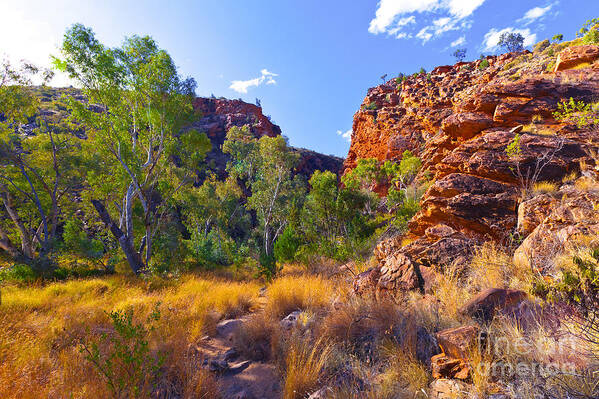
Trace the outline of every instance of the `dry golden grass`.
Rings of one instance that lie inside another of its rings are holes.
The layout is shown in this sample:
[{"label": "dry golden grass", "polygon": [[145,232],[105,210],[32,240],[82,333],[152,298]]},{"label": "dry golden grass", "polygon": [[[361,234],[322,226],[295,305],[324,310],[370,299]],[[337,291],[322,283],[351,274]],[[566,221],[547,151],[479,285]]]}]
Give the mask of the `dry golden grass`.
[{"label": "dry golden grass", "polygon": [[319,380],[323,374],[333,350],[333,345],[325,341],[320,339],[315,342],[297,336],[291,338],[287,352],[285,364],[285,374],[283,392],[283,399],[296,399],[305,398],[306,395],[317,389],[319,385]]},{"label": "dry golden grass", "polygon": [[318,335],[328,340],[358,349],[354,346],[364,343],[366,338],[373,337],[383,338],[387,335],[392,335],[394,331],[404,327],[406,336],[409,328],[413,327],[399,306],[390,301],[382,301],[378,302],[371,299],[353,297],[350,298],[324,317],[318,326]]},{"label": "dry golden grass", "polygon": [[258,312],[250,317],[234,335],[234,346],[237,351],[244,356],[250,359],[260,361],[265,361],[270,359],[273,352],[272,348],[280,334],[279,321],[268,317],[264,312]]},{"label": "dry golden grass", "polygon": [[578,173],[576,172],[572,172],[562,178],[562,183],[567,183],[574,182],[578,177]]},{"label": "dry golden grass", "polygon": [[490,368],[493,361],[491,354],[483,350],[477,345],[475,345],[470,352],[469,357],[471,368],[471,378],[473,387],[472,392],[478,395],[478,397],[485,397],[488,393],[491,382],[491,370]]},{"label": "dry golden grass", "polygon": [[156,329],[149,339],[151,353],[168,353],[159,387],[173,396],[194,397],[214,397],[215,387],[209,375],[197,374],[197,361],[188,352],[189,345],[211,329],[218,318],[236,316],[248,311],[257,297],[259,287],[257,283],[238,283],[210,278],[204,279],[190,275],[175,281],[145,281],[131,277],[115,276],[100,279],[76,280],[35,287],[8,286],[3,288],[3,300],[0,308],[0,398],[62,398],[67,391],[72,398],[110,397],[103,379],[79,351],[79,340],[95,336],[111,327],[105,312],[122,309],[132,309],[137,320],[144,320],[157,302],[161,302],[161,318],[156,324]]},{"label": "dry golden grass", "polygon": [[578,179],[577,179],[575,183],[576,188],[582,191],[599,191],[599,183],[597,180],[587,177],[582,177]]},{"label": "dry golden grass", "polygon": [[555,130],[542,124],[543,120],[541,115],[533,115],[531,123],[523,126],[522,131],[524,133],[530,133],[540,135],[548,136],[556,134]]},{"label": "dry golden grass", "polygon": [[468,284],[471,290],[477,291],[481,291],[487,288],[512,288],[526,290],[530,287],[532,276],[529,268],[514,261],[511,255],[506,248],[491,242],[487,242],[476,249],[470,264],[468,275]]},{"label": "dry golden grass", "polygon": [[444,314],[444,317],[455,320],[459,320],[458,309],[461,307],[468,301],[472,294],[468,289],[468,287],[461,283],[458,275],[449,270],[445,274],[441,274],[436,278],[433,289],[434,295],[439,301],[441,304],[441,310]]},{"label": "dry golden grass", "polygon": [[267,287],[266,298],[266,302],[264,310],[269,317],[280,319],[297,310],[309,310],[315,312],[327,308],[335,297],[338,291],[332,281],[319,276],[305,275],[303,276],[286,276],[276,279]]},{"label": "dry golden grass", "polygon": [[537,194],[546,193],[553,193],[557,192],[558,188],[559,188],[557,184],[553,182],[543,181],[542,182],[538,182],[533,185],[533,193]]},{"label": "dry golden grass", "polygon": [[387,341],[382,344],[380,349],[387,362],[387,366],[380,379],[380,385],[378,389],[380,397],[408,397],[413,398],[422,397],[427,390],[428,386],[431,381],[431,374],[424,365],[414,358],[413,354],[402,346],[392,341]]}]

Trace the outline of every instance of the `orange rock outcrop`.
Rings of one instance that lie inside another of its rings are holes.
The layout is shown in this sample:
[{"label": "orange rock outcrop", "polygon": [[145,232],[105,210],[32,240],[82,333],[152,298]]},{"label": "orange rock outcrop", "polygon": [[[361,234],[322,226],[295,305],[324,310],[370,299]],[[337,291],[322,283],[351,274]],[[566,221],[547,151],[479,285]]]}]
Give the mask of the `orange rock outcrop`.
[{"label": "orange rock outcrop", "polygon": [[[422,157],[424,171],[432,178],[432,184],[421,200],[421,211],[411,220],[407,236],[391,238],[381,243],[375,252],[379,266],[357,277],[356,286],[363,287],[362,281],[373,281],[379,291],[419,288],[423,291],[435,273],[447,267],[459,267],[465,264],[474,246],[487,240],[502,241],[514,233],[518,220],[518,207],[522,197],[522,188],[533,175],[536,180],[561,182],[563,177],[579,170],[581,164],[594,163],[589,153],[599,146],[599,131],[580,128],[556,121],[553,115],[560,101],[573,97],[578,100],[595,101],[599,96],[599,46],[578,46],[564,48],[559,54],[521,52],[489,57],[474,62],[438,67],[429,74],[419,74],[391,81],[370,89],[360,109],[354,116],[352,143],[344,166],[346,171],[354,167],[360,158],[370,158],[398,160],[406,149]],[[521,153],[516,157],[509,157],[505,150],[518,133]]]}]

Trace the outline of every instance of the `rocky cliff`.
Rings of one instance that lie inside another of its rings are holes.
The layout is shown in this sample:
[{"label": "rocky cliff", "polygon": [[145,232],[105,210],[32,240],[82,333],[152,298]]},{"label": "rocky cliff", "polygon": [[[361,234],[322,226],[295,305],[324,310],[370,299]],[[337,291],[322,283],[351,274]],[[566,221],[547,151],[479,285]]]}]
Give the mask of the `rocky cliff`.
[{"label": "rocky cliff", "polygon": [[[220,150],[226,137],[226,133],[231,127],[249,125],[252,132],[256,137],[268,136],[273,137],[281,134],[281,128],[277,125],[272,123],[269,118],[264,115],[261,107],[238,100],[232,100],[221,98],[195,98],[194,107],[202,113],[202,118],[191,126],[201,132],[205,132],[211,140],[213,148],[207,156],[208,162],[222,179],[225,175],[225,168],[228,157]],[[296,172],[309,178],[315,170],[327,170],[338,173],[342,170],[343,158],[323,154],[301,148],[292,148],[300,154],[300,162]]]},{"label": "rocky cliff", "polygon": [[[599,145],[599,133],[596,129],[579,127],[557,121],[553,114],[561,100],[571,98],[588,102],[596,101],[599,96],[599,46],[578,46],[574,43],[552,44],[538,45],[534,52],[510,53],[470,62],[438,67],[428,74],[419,74],[391,81],[369,90],[360,110],[355,114],[351,147],[345,163],[345,170],[353,168],[359,158],[370,158],[398,160],[407,148],[423,159],[424,170],[432,177],[432,184],[421,200],[421,211],[410,221],[408,234],[382,241],[374,251],[379,265],[361,276],[356,282],[356,288],[374,284],[379,291],[417,288],[424,289],[435,274],[450,266],[459,267],[464,264],[474,246],[487,240],[504,241],[517,234],[518,208],[530,193],[523,193],[533,180],[561,183],[565,176],[589,173],[595,162],[591,154]],[[508,156],[506,149],[516,136],[520,137],[520,152],[515,156]],[[530,230],[519,232],[524,239]]]}]

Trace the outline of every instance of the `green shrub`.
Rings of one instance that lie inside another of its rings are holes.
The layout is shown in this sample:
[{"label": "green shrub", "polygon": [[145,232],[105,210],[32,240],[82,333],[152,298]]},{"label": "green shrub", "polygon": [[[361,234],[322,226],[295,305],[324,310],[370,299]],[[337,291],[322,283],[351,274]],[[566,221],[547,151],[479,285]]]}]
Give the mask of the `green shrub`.
[{"label": "green shrub", "polygon": [[274,255],[269,255],[263,252],[259,256],[258,269],[255,277],[263,277],[267,281],[272,281],[276,276],[280,270],[280,268],[277,264],[276,259]]},{"label": "green shrub", "polygon": [[378,108],[377,103],[373,101],[374,102],[369,103],[366,107],[367,110],[377,110]]},{"label": "green shrub", "polygon": [[490,66],[490,64],[488,60],[487,59],[483,59],[480,63],[478,68],[481,70],[484,70]]},{"label": "green shrub", "polygon": [[13,281],[17,282],[26,283],[33,282],[38,276],[36,272],[28,265],[24,264],[15,264],[8,267],[0,268],[0,281]]},{"label": "green shrub", "polygon": [[160,319],[159,303],[157,303],[153,311],[144,323],[133,323],[133,310],[121,311],[113,311],[108,313],[114,332],[102,333],[98,341],[94,340],[88,342],[81,340],[80,350],[88,361],[92,363],[97,372],[104,377],[109,389],[116,398],[148,397],[151,390],[158,377],[165,357],[159,353],[157,357],[151,356],[148,340],[150,333],[155,329],[154,323]]},{"label": "green shrub", "polygon": [[558,104],[558,110],[553,113],[555,119],[561,122],[572,123],[581,128],[596,126],[599,126],[599,103],[592,104],[581,101],[575,101],[572,97],[567,101],[563,101]]},{"label": "green shrub", "polygon": [[207,268],[211,268],[217,265],[230,265],[233,261],[235,256],[237,245],[231,238],[216,230],[211,230],[208,234],[204,235],[203,233],[194,232],[191,239],[187,241],[187,247],[195,261],[201,266]]},{"label": "green shrub", "polygon": [[594,29],[590,31],[583,37],[582,41],[583,43],[584,44],[598,44],[599,42],[599,29]]},{"label": "green shrub", "polygon": [[533,50],[534,53],[542,52],[551,45],[550,41],[546,39],[542,41],[537,43],[534,47]]},{"label": "green shrub", "polygon": [[63,235],[63,240],[65,248],[70,251],[83,256],[96,257],[100,256],[103,253],[104,247],[101,241],[89,239],[87,235],[82,228],[82,222],[77,219],[71,219],[65,223]]},{"label": "green shrub", "polygon": [[274,245],[274,255],[277,260],[283,262],[288,262],[293,260],[300,245],[300,240],[295,231],[292,227],[288,225],[285,229],[283,233],[278,237]]},{"label": "green shrub", "polygon": [[599,43],[599,18],[594,18],[587,21],[579,31],[576,36],[582,38],[582,44],[595,44]]}]

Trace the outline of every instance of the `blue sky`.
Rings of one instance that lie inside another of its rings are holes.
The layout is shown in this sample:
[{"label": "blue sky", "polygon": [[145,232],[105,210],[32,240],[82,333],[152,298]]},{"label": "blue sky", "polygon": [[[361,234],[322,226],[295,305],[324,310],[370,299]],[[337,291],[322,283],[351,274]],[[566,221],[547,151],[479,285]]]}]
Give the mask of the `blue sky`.
[{"label": "blue sky", "polygon": [[[173,56],[182,74],[194,77],[198,83],[198,95],[207,96],[211,94],[253,102],[259,97],[265,114],[270,115],[293,145],[340,156],[347,154],[352,119],[368,88],[379,83],[381,75],[395,76],[400,72],[408,73],[454,62],[451,54],[456,47],[468,48],[468,59],[499,51],[493,46],[502,30],[517,30],[527,38],[526,43],[533,43],[562,32],[570,40],[586,20],[599,15],[599,0],[355,0],[351,1],[315,0],[293,1],[289,0],[133,1],[122,0],[88,1],[55,0],[51,1],[2,0],[2,23],[0,27],[0,52],[14,59],[24,58],[39,64],[48,64],[49,54],[55,54],[67,25],[80,22],[93,28],[100,40],[112,46],[118,45],[124,37],[133,34],[150,35]],[[66,81],[59,76],[53,84],[62,86]]]}]

